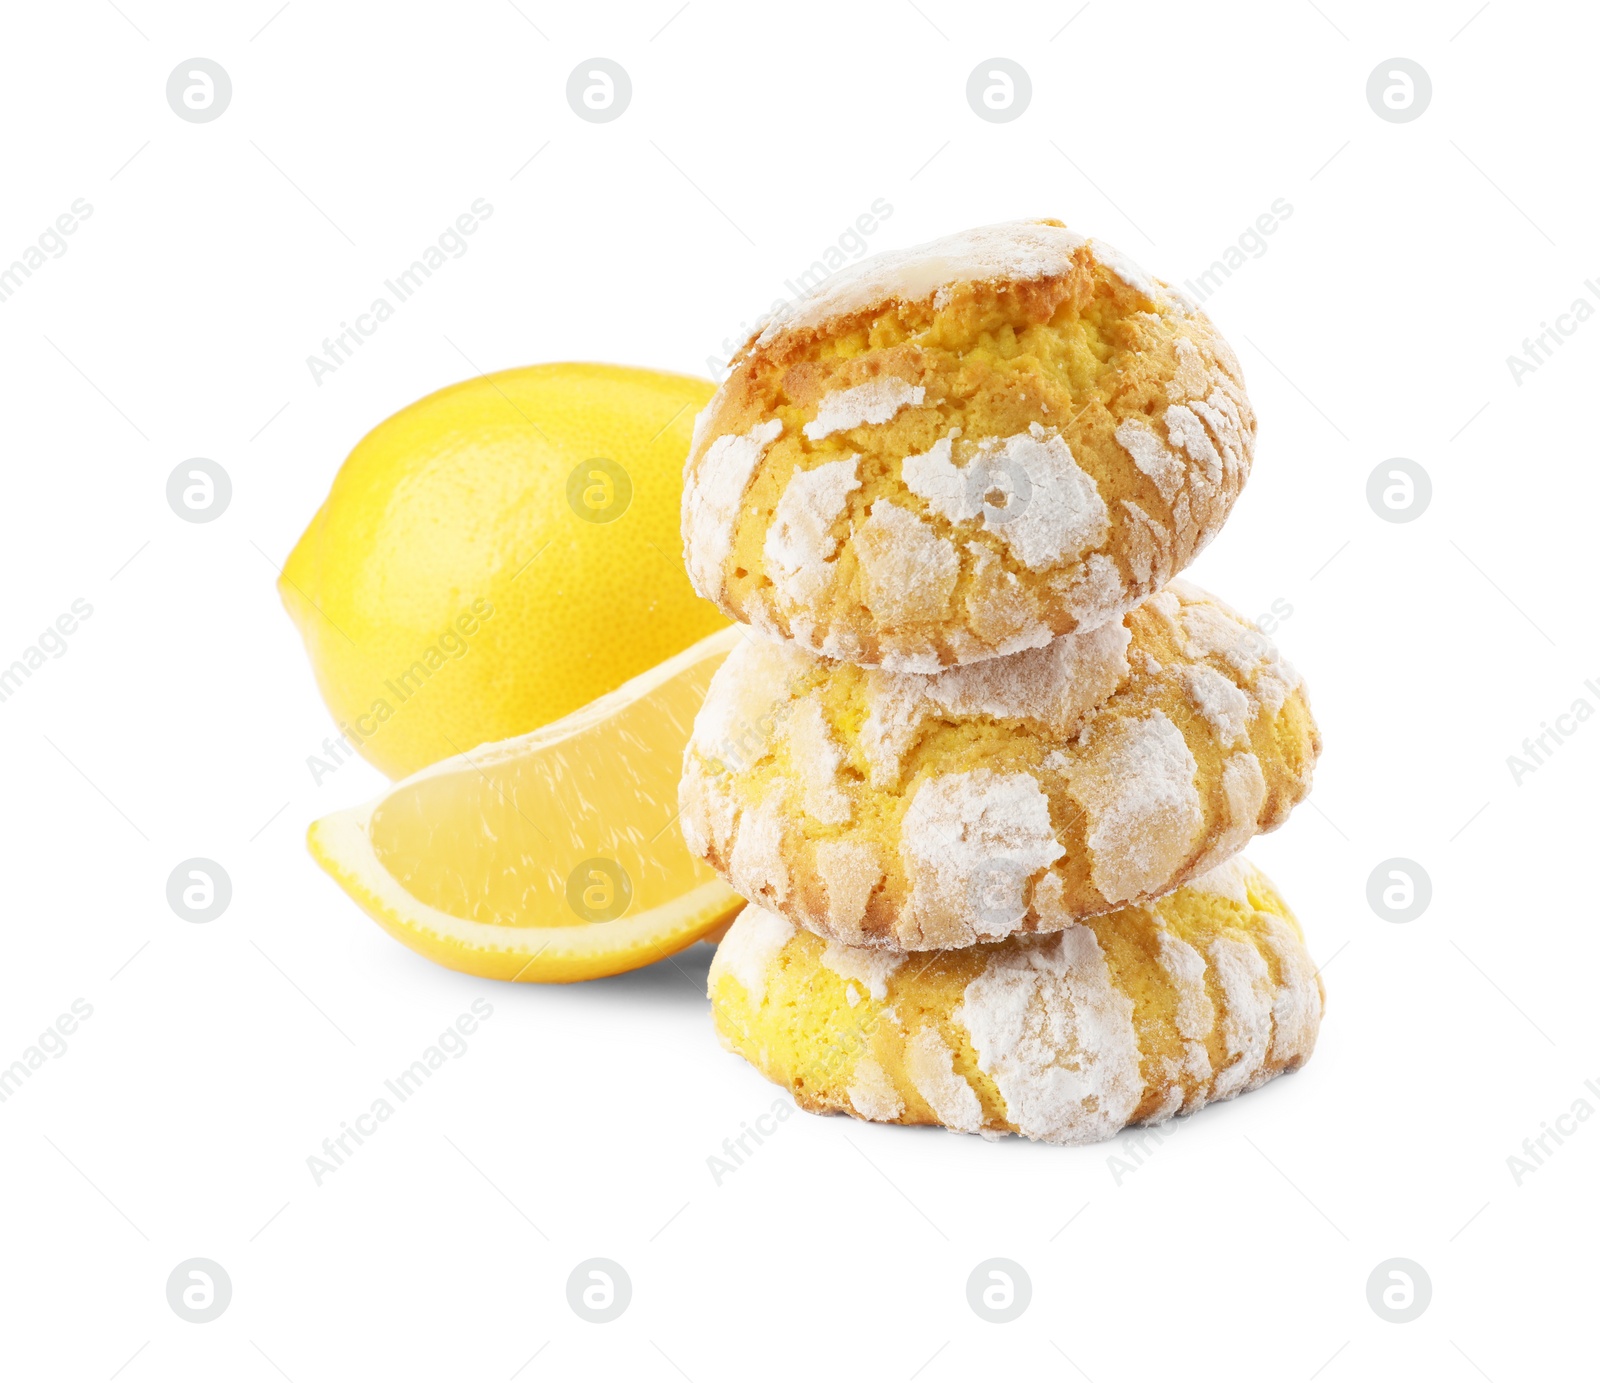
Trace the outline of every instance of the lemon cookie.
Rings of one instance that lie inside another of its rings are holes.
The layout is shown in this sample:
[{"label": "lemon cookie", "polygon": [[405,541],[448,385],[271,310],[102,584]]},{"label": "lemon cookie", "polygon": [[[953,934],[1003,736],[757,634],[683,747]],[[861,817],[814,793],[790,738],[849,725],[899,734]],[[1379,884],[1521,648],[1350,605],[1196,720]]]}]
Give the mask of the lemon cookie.
[{"label": "lemon cookie", "polygon": [[1019,932],[1062,930],[1075,920],[1163,895],[1238,852],[1255,834],[1276,828],[1307,792],[1320,741],[1301,680],[1266,637],[1214,597],[1176,581],[1117,621],[1005,658],[934,674],[894,673],[816,657],[791,645],[748,634],[714,676],[689,741],[680,793],[683,839],[742,895],[828,938],[902,951],[958,947]]},{"label": "lemon cookie", "polygon": [[1236,357],[1206,316],[1182,294],[1149,277],[1114,250],[1047,220],[990,226],[861,262],[767,322],[734,359],[732,372],[697,420],[687,465],[681,525],[692,585],[731,616],[826,656],[897,671],[931,672],[1043,645],[1062,633],[1107,622],[1179,573],[1220,528],[1250,470],[1256,424]]},{"label": "lemon cookie", "polygon": [[1110,1137],[1129,1123],[1155,1123],[1255,1088],[1309,1059],[1323,1011],[1323,988],[1294,917],[1264,874],[1235,859],[1150,906],[1129,908],[1069,926],[1060,933],[911,956],[827,942],[754,905],[736,919],[713,960],[708,981],[714,1022],[721,1040],[810,1110],[903,1124],[937,1124],[962,1132],[1015,1133],[1050,1143],[1082,1143]]}]

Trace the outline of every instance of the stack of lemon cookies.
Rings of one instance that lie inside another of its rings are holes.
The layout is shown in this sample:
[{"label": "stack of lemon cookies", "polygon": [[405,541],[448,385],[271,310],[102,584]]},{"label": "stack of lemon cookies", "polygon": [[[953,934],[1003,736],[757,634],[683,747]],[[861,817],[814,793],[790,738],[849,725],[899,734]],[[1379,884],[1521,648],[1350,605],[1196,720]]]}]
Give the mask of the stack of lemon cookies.
[{"label": "stack of lemon cookies", "polygon": [[1322,986],[1289,907],[1239,852],[1256,833],[1275,828],[1307,793],[1320,742],[1301,680],[1263,635],[1216,598],[1174,578],[1219,530],[1250,471],[1256,423],[1233,352],[1195,305],[1103,244],[1045,220],[991,226],[864,262],[766,321],[698,421],[685,475],[684,553],[696,589],[751,629],[714,678],[687,750],[680,797],[685,841],[750,902],[719,946],[709,983],[720,1038],[811,1110],[1069,1143],[1098,1139],[1251,1089],[1308,1059],[1321,1021]]}]

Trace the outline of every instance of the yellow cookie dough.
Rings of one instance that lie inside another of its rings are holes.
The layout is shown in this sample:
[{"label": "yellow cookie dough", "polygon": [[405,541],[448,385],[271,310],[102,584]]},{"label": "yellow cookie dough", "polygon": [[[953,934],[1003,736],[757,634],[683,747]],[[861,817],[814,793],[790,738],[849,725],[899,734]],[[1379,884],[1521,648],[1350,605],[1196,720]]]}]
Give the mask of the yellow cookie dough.
[{"label": "yellow cookie dough", "polygon": [[695,588],[734,618],[826,656],[897,671],[928,672],[1042,646],[1055,636],[1116,617],[1181,571],[1220,528],[1250,471],[1256,423],[1235,355],[1199,308],[1107,247],[1046,220],[985,227],[869,260],[832,278],[764,326],[736,357],[731,374],[698,419],[685,475],[682,527],[687,566]]},{"label": "yellow cookie dough", "polygon": [[892,673],[816,657],[789,645],[748,634],[713,678],[686,751],[680,801],[684,840],[743,896],[827,938],[893,950],[945,949],[1024,932],[1058,931],[1082,918],[1159,897],[1234,855],[1256,834],[1276,828],[1307,793],[1320,741],[1301,680],[1264,635],[1212,596],[1178,580],[1119,620],[1026,652],[936,674]]},{"label": "yellow cookie dough", "polygon": [[909,956],[825,941],[754,905],[741,913],[716,952],[708,982],[718,1037],[809,1110],[903,1124],[936,1124],[962,1132],[1015,1133],[1050,1143],[1083,1143],[1110,1137],[1129,1123],[1156,1123],[1249,1090],[1301,1065],[1311,1056],[1323,1012],[1323,989],[1296,921],[1266,876],[1237,858],[1148,907],[1130,907],[1043,937],[1022,937],[956,950]]}]

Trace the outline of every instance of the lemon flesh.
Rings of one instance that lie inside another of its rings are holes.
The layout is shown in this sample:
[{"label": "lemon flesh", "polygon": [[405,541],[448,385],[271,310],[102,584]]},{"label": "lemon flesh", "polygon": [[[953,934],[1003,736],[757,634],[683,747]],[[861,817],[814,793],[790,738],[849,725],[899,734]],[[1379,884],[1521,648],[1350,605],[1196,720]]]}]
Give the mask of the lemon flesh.
[{"label": "lemon flesh", "polygon": [[743,901],[686,850],[678,825],[677,788],[685,746],[708,683],[742,631],[727,627],[574,713],[539,730],[442,761],[397,784],[371,803],[314,822],[307,839],[316,861],[383,927],[414,950],[451,968],[488,978],[549,982],[575,981],[619,973],[671,955],[727,922]]},{"label": "lemon flesh", "polygon": [[445,758],[552,723],[689,647],[727,621],[693,592],[679,557],[682,472],[695,415],[714,392],[708,381],[655,371],[599,364],[556,363],[510,370],[465,381],[421,399],[375,427],[345,459],[326,499],[285,562],[278,590],[304,641],[321,692],[342,734],[371,763],[396,780]]}]

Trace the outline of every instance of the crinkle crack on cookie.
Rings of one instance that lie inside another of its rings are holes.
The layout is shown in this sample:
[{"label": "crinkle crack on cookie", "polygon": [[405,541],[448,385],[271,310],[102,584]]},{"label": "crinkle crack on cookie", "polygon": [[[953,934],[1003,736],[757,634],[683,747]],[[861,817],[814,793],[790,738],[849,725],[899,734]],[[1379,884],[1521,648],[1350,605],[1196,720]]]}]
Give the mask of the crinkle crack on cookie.
[{"label": "crinkle crack on cookie", "polygon": [[804,1108],[883,1122],[939,1125],[962,1132],[1012,1133],[1059,1145],[1109,1139],[1128,1124],[1160,1122],[1253,1089],[1303,1064],[1313,1051],[1323,1011],[1323,989],[1294,917],[1265,875],[1238,858],[1158,901],[1074,923],[1049,937],[1021,937],[911,959],[824,941],[753,905],[734,922],[713,961],[709,981],[714,1023],[722,1042],[792,1094]]},{"label": "crinkle crack on cookie", "polygon": [[1117,621],[1006,657],[934,673],[896,673],[835,662],[752,634],[714,676],[686,752],[680,802],[684,840],[743,896],[819,934],[850,945],[909,951],[966,946],[1019,933],[1060,931],[1087,917],[1159,897],[1224,862],[1258,833],[1276,828],[1307,793],[1320,741],[1301,680],[1265,636],[1212,596],[1176,581]]},{"label": "crinkle crack on cookie", "polygon": [[1111,249],[1047,220],[994,225],[860,262],[767,322],[737,355],[730,376],[699,417],[686,467],[682,525],[686,559],[694,587],[735,619],[829,657],[894,671],[930,673],[1042,646],[1058,635],[1112,621],[1182,570],[1219,529],[1250,472],[1256,424],[1235,355],[1200,309]]}]

